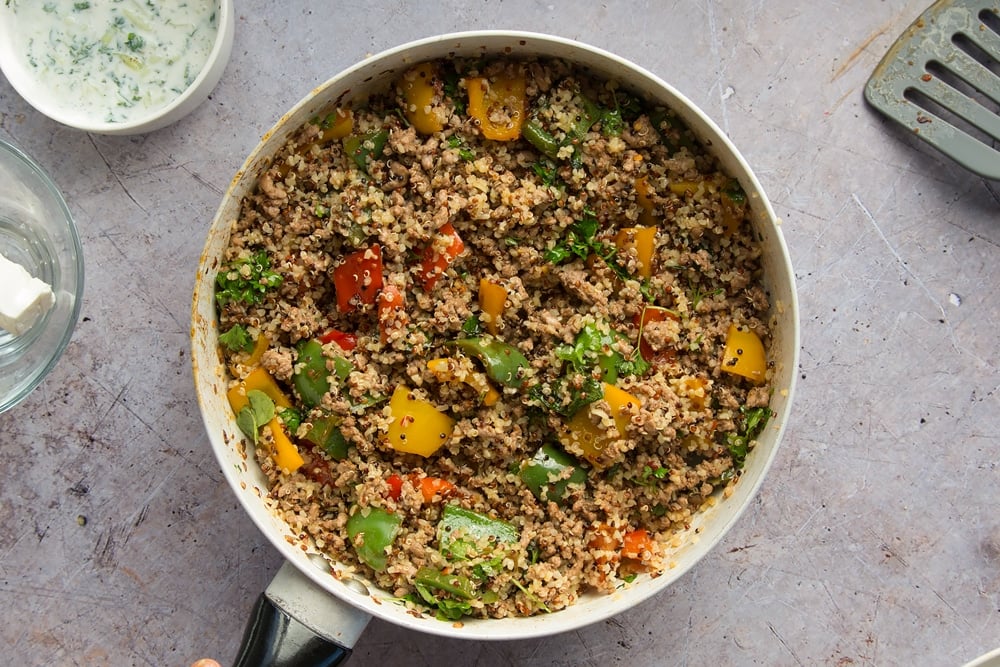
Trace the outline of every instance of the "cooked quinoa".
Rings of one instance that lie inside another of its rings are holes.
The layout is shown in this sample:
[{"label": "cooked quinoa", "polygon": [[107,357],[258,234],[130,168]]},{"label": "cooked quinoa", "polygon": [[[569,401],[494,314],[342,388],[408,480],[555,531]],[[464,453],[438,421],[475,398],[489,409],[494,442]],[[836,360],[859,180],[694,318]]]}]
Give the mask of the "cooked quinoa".
[{"label": "cooked quinoa", "polygon": [[564,609],[586,591],[608,592],[666,568],[678,535],[712,496],[730,494],[752,441],[770,414],[768,296],[744,193],[671,111],[640,99],[623,87],[558,60],[450,60],[421,64],[401,76],[390,91],[322,114],[296,131],[257,179],[257,189],[242,202],[216,286],[222,349],[232,376],[230,399],[268,483],[268,502],[308,547],[365,576],[413,608],[445,618],[527,615]]}]

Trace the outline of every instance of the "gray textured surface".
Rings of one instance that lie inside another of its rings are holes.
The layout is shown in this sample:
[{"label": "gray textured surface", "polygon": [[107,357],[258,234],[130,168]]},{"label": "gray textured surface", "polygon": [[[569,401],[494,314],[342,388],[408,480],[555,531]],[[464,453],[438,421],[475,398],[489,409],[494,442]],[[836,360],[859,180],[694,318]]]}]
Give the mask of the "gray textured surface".
[{"label": "gray textured surface", "polygon": [[310,88],[368,53],[443,31],[502,27],[551,32],[612,50],[663,76],[714,117],[750,160],[782,219],[800,286],[803,348],[796,413],[771,474],[754,505],[716,551],[665,593],[630,612],[571,635],[513,643],[473,643],[422,636],[374,620],[357,646],[351,665],[512,665],[957,665],[1000,644],[1000,399],[996,357],[1000,326],[1000,189],[946,162],[872,113],[862,102],[862,84],[894,37],[924,8],[925,0],[832,3],[707,1],[573,3],[508,1],[298,3],[240,0],[232,60],[212,98],[179,125],[133,139],[91,136],[59,127],[30,109],[0,77],[0,137],[19,145],[50,171],[78,220],[88,267],[82,319],[59,366],[25,403],[0,417],[0,632],[6,665],[185,665],[204,655],[230,662],[252,603],[279,565],[276,554],[239,508],[208,447],[193,394],[188,348],[190,291],[205,231],[228,181],[265,130]]}]

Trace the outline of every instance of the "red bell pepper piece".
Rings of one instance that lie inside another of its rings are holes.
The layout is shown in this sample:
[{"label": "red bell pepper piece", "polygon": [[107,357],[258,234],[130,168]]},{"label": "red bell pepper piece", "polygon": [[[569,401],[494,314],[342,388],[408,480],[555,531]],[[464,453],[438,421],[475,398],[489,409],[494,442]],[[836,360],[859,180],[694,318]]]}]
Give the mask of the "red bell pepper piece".
[{"label": "red bell pepper piece", "polygon": [[386,341],[389,330],[395,325],[398,312],[404,308],[405,303],[403,295],[397,286],[393,284],[385,285],[378,297],[378,316],[382,342]]},{"label": "red bell pepper piece", "polygon": [[450,237],[450,242],[443,252],[437,251],[437,244],[433,242],[424,250],[421,258],[420,279],[425,291],[430,291],[441,276],[463,251],[465,247],[463,242],[451,223],[446,223],[437,230],[439,235]]},{"label": "red bell pepper piece", "polygon": [[420,480],[420,488],[424,501],[428,503],[432,502],[436,496],[442,499],[451,495],[455,490],[455,486],[450,482],[444,479],[436,477],[425,477]]},{"label": "red bell pepper piece", "polygon": [[676,351],[671,349],[656,351],[647,343],[643,335],[643,329],[648,322],[660,322],[668,319],[679,320],[677,314],[666,308],[654,306],[646,306],[640,315],[636,315],[636,323],[639,328],[639,344],[641,356],[648,362],[669,361],[676,356]]},{"label": "red bell pepper piece", "polygon": [[375,303],[376,298],[383,285],[383,269],[380,245],[373,245],[345,256],[340,264],[333,271],[333,276],[338,308],[343,313],[353,312],[359,304],[371,305]]},{"label": "red bell pepper piece", "polygon": [[[455,492],[455,486],[450,482],[444,479],[431,476],[420,478],[414,473],[407,476],[413,484],[419,487],[423,498],[426,503],[433,502],[434,498],[443,499],[448,497]],[[398,473],[394,473],[385,479],[389,489],[388,497],[398,502],[402,492],[403,479]]]},{"label": "red bell pepper piece", "polygon": [[335,342],[342,349],[349,352],[355,349],[357,345],[358,339],[357,335],[340,331],[336,329],[331,329],[319,337],[320,342],[324,344]]},{"label": "red bell pepper piece", "polygon": [[625,533],[622,538],[622,544],[621,553],[622,557],[639,560],[647,560],[649,556],[653,554],[656,547],[652,538],[645,529],[640,528]]},{"label": "red bell pepper piece", "polygon": [[389,488],[389,497],[393,500],[398,500],[401,495],[403,481],[400,475],[394,473],[387,478],[386,481]]}]

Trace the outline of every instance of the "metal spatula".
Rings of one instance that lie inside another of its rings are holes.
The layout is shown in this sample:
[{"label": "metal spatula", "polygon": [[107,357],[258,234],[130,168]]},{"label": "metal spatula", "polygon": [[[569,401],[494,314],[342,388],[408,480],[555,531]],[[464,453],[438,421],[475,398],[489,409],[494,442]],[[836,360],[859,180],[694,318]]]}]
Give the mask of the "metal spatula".
[{"label": "metal spatula", "polygon": [[876,68],[865,88],[865,97],[871,105],[968,169],[988,179],[1000,180],[1000,0],[939,0],[930,7],[897,39]]}]

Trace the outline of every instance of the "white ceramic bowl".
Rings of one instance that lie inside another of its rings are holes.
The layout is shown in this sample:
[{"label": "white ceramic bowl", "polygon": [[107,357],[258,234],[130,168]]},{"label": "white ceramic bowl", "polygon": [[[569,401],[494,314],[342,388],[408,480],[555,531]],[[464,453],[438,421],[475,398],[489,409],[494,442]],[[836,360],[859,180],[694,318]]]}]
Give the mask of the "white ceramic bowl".
[{"label": "white ceramic bowl", "polygon": [[1000,647],[967,663],[964,667],[1000,667]]},{"label": "white ceramic bowl", "polygon": [[[366,613],[418,631],[476,640],[514,639],[564,632],[605,619],[659,593],[684,574],[721,540],[752,500],[766,474],[788,421],[798,359],[799,333],[794,277],[780,227],[762,188],[746,162],[722,131],[684,96],[655,75],[615,55],[571,40],[531,33],[488,31],[445,35],[410,43],[367,59],[316,88],[273,126],[234,177],[212,224],[198,271],[193,299],[192,355],[197,393],[208,435],[224,474],[250,516],[279,552],[316,586]],[[386,89],[408,66],[421,61],[453,55],[469,57],[488,55],[562,57],[629,86],[638,92],[675,110],[748,194],[754,227],[762,246],[765,278],[773,306],[773,338],[770,355],[774,363],[774,417],[747,460],[744,473],[732,496],[698,515],[672,559],[674,566],[656,578],[644,576],[625,589],[609,595],[587,595],[566,610],[527,618],[465,619],[460,625],[414,615],[369,582],[350,577],[339,579],[330,575],[330,564],[304,550],[286,525],[265,507],[266,482],[246,447],[226,398],[227,375],[218,350],[218,331],[213,297],[214,280],[242,199],[255,188],[256,176],[298,127],[343,98],[362,100],[372,91]]]},{"label": "white ceramic bowl", "polygon": [[25,332],[17,337],[0,329],[0,412],[10,409],[26,398],[54,366],[69,342],[78,317],[83,289],[84,269],[81,245],[73,219],[57,187],[35,161],[15,147],[0,140],[0,255],[22,266],[32,275],[50,285],[55,297],[55,304]]},{"label": "white ceramic bowl", "polygon": [[[10,0],[0,5],[0,68],[15,90],[35,109],[57,122],[84,131],[110,135],[125,135],[146,133],[172,124],[188,114],[204,101],[217,84],[229,59],[234,35],[234,10],[232,0],[216,0],[215,17],[216,32],[208,55],[196,77],[181,93],[166,93],[148,108],[117,122],[109,122],[107,110],[113,108],[110,92],[101,84],[93,94],[102,101],[102,105],[74,103],[80,96],[78,91],[68,92],[64,82],[39,75],[39,66],[29,58],[25,37],[44,13],[34,12],[35,16],[26,18],[35,4],[41,5],[40,0]],[[65,1],[56,4],[59,13],[72,13],[73,3]],[[44,54],[45,49],[39,49],[35,54]],[[83,14],[78,11],[73,20]],[[127,58],[127,52],[119,57]],[[155,34],[155,25],[150,28]],[[36,60],[44,55],[35,55]]]}]

